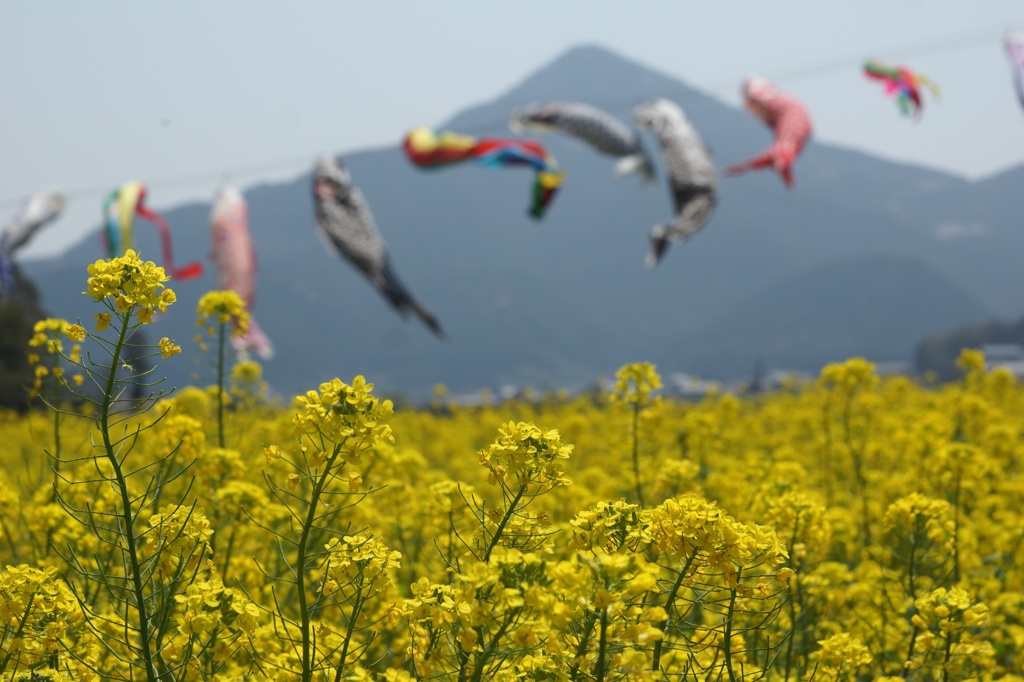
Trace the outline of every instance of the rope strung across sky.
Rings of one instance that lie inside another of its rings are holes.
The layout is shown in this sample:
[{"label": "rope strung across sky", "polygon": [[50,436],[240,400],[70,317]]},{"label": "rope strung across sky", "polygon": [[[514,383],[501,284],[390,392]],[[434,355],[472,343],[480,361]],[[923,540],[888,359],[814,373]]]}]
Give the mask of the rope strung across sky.
[{"label": "rope strung across sky", "polygon": [[[268,162],[241,167],[225,172],[208,172],[179,176],[147,182],[148,187],[157,187],[161,190],[202,185],[224,181],[228,177],[236,181],[239,177],[303,167],[319,154],[319,150],[308,153]],[[921,41],[868,51],[872,54],[915,56],[948,53],[987,43],[1005,33],[1007,27],[1003,25]],[[800,65],[773,73],[769,72],[768,76],[772,81],[787,83],[815,78],[860,67],[864,57],[863,53]],[[90,199],[105,196],[110,186],[73,189],[63,193],[69,200]],[[507,127],[507,120],[494,120],[463,128],[463,132],[477,134],[504,131]],[[738,78],[711,85],[705,92],[731,94],[742,79]],[[611,110],[636,105],[635,99],[623,99],[614,101],[592,102],[596,106]],[[693,96],[693,89],[665,94],[685,103],[686,99]],[[0,208],[22,203],[25,198],[21,195],[0,200]]]}]

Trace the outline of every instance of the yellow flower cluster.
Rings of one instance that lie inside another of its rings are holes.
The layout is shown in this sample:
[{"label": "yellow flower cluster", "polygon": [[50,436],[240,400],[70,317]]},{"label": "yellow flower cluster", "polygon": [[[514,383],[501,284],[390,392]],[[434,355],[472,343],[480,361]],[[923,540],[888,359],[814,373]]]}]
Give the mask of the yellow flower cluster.
[{"label": "yellow flower cluster", "polygon": [[823,368],[818,381],[825,386],[849,392],[858,388],[874,386],[878,381],[874,365],[863,358],[857,357],[841,363],[830,364]]},{"label": "yellow flower cluster", "polygon": [[910,669],[936,667],[944,673],[944,679],[967,679],[992,668],[995,650],[988,641],[978,641],[977,634],[988,621],[988,608],[982,603],[976,602],[966,590],[956,587],[949,589],[940,587],[915,601],[916,614],[911,618],[912,622],[921,632],[917,646],[918,653],[907,663]]},{"label": "yellow flower cluster", "polygon": [[365,534],[361,535],[346,536],[342,539],[334,538],[326,545],[329,555],[322,593],[326,595],[349,588],[355,589],[366,595],[373,595],[385,589],[390,583],[390,572],[400,566],[401,553],[390,550],[378,539]]},{"label": "yellow flower cluster", "polygon": [[[81,347],[78,342],[84,340],[85,332],[78,324],[70,324],[65,320],[57,318],[47,318],[34,323],[33,334],[28,343],[29,347],[56,357],[48,366],[38,352],[28,352],[28,363],[35,367],[33,382],[29,395],[35,397],[41,394],[44,377],[52,376],[59,385],[64,383],[64,368],[60,360],[64,357],[73,365],[78,365],[81,360]],[[74,342],[68,354],[64,355],[64,348],[61,340],[62,336]],[[84,376],[77,372],[70,377],[76,386],[80,386],[84,380]]]},{"label": "yellow flower cluster", "polygon": [[63,580],[57,577],[57,567],[41,569],[22,564],[18,566],[8,566],[0,575],[0,675],[6,670],[28,669],[43,666],[52,668],[54,661],[67,658],[65,643],[71,640],[83,623],[83,616],[77,600]]},{"label": "yellow flower cluster", "polygon": [[160,351],[162,358],[166,359],[181,352],[181,348],[166,337],[162,337],[158,343],[158,347]]},{"label": "yellow flower cluster", "polygon": [[653,364],[649,362],[627,364],[616,371],[616,380],[610,396],[613,401],[642,405],[647,403],[652,392],[662,387],[661,379]]},{"label": "yellow flower cluster", "polygon": [[974,349],[964,349],[961,353],[956,362],[956,366],[970,376],[984,375],[986,368],[986,363],[984,355],[980,350]]},{"label": "yellow flower cluster", "polygon": [[913,493],[895,501],[888,507],[883,520],[885,526],[890,532],[906,534],[906,539],[899,544],[916,543],[918,552],[922,554],[931,546],[941,547],[949,555],[955,550],[954,535],[956,528],[949,503],[943,500],[928,497],[919,493]]},{"label": "yellow flower cluster", "polygon": [[157,560],[156,571],[165,574],[172,574],[183,566],[194,567],[199,564],[203,556],[210,551],[209,541],[214,531],[202,510],[189,506],[169,505],[160,509],[159,513],[149,518],[151,530],[147,538],[147,544],[151,549],[152,554]]},{"label": "yellow flower cluster", "polygon": [[252,635],[258,626],[259,609],[239,590],[225,587],[220,579],[214,577],[209,580],[197,581],[188,586],[184,594],[176,595],[175,600],[184,606],[184,612],[178,616],[179,632],[187,637],[202,635],[209,636],[214,634],[221,626]]},{"label": "yellow flower cluster", "polygon": [[[826,367],[817,381],[754,397],[714,393],[699,401],[651,400],[660,383],[651,365],[630,365],[612,395],[549,395],[470,407],[436,399],[433,408],[394,410],[364,378],[328,381],[281,409],[262,397],[260,368],[253,363],[238,364],[230,379],[239,392],[217,428],[218,391],[189,386],[157,405],[160,418],[126,412],[116,434],[135,444],[127,465],[162,476],[132,489],[144,575],[160,587],[148,593],[157,669],[196,679],[302,680],[305,665],[310,679],[614,680],[715,679],[1016,682],[1024,652],[1024,391],[1005,371],[985,372],[983,356],[967,354],[969,375],[952,386],[924,387],[905,377],[880,378],[862,358]],[[97,439],[95,421],[64,421],[58,477],[46,435],[53,416],[39,412],[0,417],[0,565],[14,566],[0,575],[0,660],[12,655],[0,681],[34,672],[52,679],[93,680],[121,675],[138,656],[136,625],[110,594],[130,588],[110,463],[83,457]],[[38,328],[33,352],[73,342],[74,326],[52,320]],[[73,575],[84,610],[57,575]],[[110,591],[82,576],[112,575]],[[74,522],[65,509],[79,509],[93,524]],[[188,465],[186,476],[164,476]]]},{"label": "yellow flower cluster", "polygon": [[721,568],[732,562],[745,566],[753,557],[763,557],[771,565],[779,563],[787,557],[786,551],[773,531],[740,523],[720,510],[715,503],[693,495],[686,495],[679,498],[667,500],[651,512],[651,531],[653,544],[660,554],[672,555],[683,560],[696,556],[698,562]]},{"label": "yellow flower cluster", "polygon": [[392,440],[390,426],[383,423],[394,412],[391,400],[381,401],[371,394],[374,385],[358,375],[349,386],[337,378],[320,385],[319,391],[310,391],[295,400],[297,408],[293,421],[299,435],[317,434],[335,444],[345,443],[345,450],[348,456],[358,457],[361,451],[373,446],[376,440]]},{"label": "yellow flower cluster", "polygon": [[[117,313],[131,313],[134,309],[140,322],[147,324],[152,322],[152,315],[156,312],[163,312],[177,299],[172,289],[165,288],[164,283],[170,280],[162,268],[149,261],[143,262],[133,249],[128,249],[124,256],[98,261],[88,266],[87,295],[98,301],[107,301]],[[105,323],[101,319],[98,328]]]},{"label": "yellow flower cluster", "polygon": [[634,551],[651,543],[652,539],[650,516],[650,512],[623,500],[618,500],[613,502],[601,501],[592,507],[577,514],[570,522],[574,533],[569,547],[578,550],[590,550],[599,549],[609,553],[613,553],[625,548]]},{"label": "yellow flower cluster", "polygon": [[570,481],[565,476],[563,461],[569,458],[573,450],[573,445],[563,444],[558,430],[546,430],[526,422],[509,422],[500,427],[498,438],[479,454],[481,464],[490,472],[489,481],[493,483],[499,482],[519,486],[535,485],[539,490],[547,490],[559,486],[569,485]]},{"label": "yellow flower cluster", "polygon": [[860,641],[846,633],[840,633],[818,642],[821,648],[812,656],[819,663],[815,675],[815,680],[821,679],[830,682],[837,682],[857,679],[859,670],[872,662],[872,657],[867,647]]},{"label": "yellow flower cluster", "polygon": [[[197,327],[206,328],[209,320],[220,324],[231,324],[233,336],[244,336],[248,328],[249,316],[244,302],[236,291],[229,290],[222,291],[212,291],[205,294],[200,298],[196,309],[197,317]],[[208,328],[208,332],[212,335],[216,332],[213,328]]]}]

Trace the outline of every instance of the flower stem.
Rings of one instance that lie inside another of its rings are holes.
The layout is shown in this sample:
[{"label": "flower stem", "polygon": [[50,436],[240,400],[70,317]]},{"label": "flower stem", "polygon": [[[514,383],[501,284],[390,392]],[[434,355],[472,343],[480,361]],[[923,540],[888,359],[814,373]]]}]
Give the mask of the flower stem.
[{"label": "flower stem", "polygon": [[[665,607],[667,618],[659,624],[659,629],[665,631],[671,619],[671,613],[679,591],[686,576],[689,571],[691,566],[697,555],[695,551],[687,560],[680,572],[677,580],[674,584],[666,600]],[[660,661],[663,644],[663,640],[657,640],[654,646],[652,669],[656,671],[660,669]]]},{"label": "flower stem", "polygon": [[515,512],[517,504],[526,492],[527,486],[522,484],[519,489],[493,535],[483,559],[485,563],[489,560],[490,554],[499,541],[505,527]]},{"label": "flower stem", "polygon": [[642,508],[644,507],[644,501],[640,475],[638,442],[639,440],[639,430],[638,432],[640,406],[638,402],[634,402],[633,407],[632,434],[632,459],[635,484],[635,490],[638,505]]},{"label": "flower stem", "polygon": [[306,565],[309,540],[309,536],[316,519],[316,514],[320,498],[330,476],[333,465],[341,450],[340,446],[336,445],[333,452],[324,465],[323,472],[315,484],[312,493],[306,519],[302,526],[301,536],[298,544],[296,580],[296,587],[298,594],[301,622],[300,627],[302,639],[302,682],[311,682],[313,669],[311,645],[311,615],[305,590]]},{"label": "flower stem", "polygon": [[127,332],[130,325],[131,312],[119,314],[121,325],[118,340],[112,355],[110,367],[105,387],[99,426],[106,455],[111,464],[121,498],[121,507],[130,573],[133,585],[133,594],[138,614],[140,650],[145,666],[148,682],[157,682],[158,678],[150,648],[150,616],[147,611],[140,563],[134,532],[134,517],[131,500],[125,476],[110,436],[110,411],[116,380],[116,375]]},{"label": "flower stem", "polygon": [[223,449],[225,447],[224,426],[224,365],[225,343],[225,322],[220,321],[218,331],[218,355],[217,370],[218,402],[218,437],[219,447]]},{"label": "flower stem", "polygon": [[[52,459],[53,459],[52,467],[54,476],[50,502],[55,504],[58,498],[57,487],[59,479],[60,452],[61,448],[60,431],[60,419],[61,413],[59,407],[59,403],[60,393],[59,384],[55,379],[53,402],[54,421],[53,426],[55,447]],[[49,542],[46,549],[48,553],[49,547]]]},{"label": "flower stem", "polygon": [[606,674],[606,654],[607,644],[608,606],[602,607],[600,619],[599,641],[598,658],[596,663],[595,678],[598,682],[603,682]]}]

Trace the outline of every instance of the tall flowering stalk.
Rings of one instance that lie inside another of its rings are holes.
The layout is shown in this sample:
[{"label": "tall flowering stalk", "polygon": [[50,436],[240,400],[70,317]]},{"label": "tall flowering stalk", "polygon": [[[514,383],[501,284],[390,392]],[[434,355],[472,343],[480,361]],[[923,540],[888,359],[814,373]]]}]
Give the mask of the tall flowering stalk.
[{"label": "tall flowering stalk", "polygon": [[[40,397],[53,413],[53,449],[50,453],[53,473],[53,490],[51,494],[51,503],[56,501],[61,454],[61,422],[62,416],[61,403],[65,394],[63,389],[67,379],[62,361],[64,339],[74,342],[67,357],[72,366],[81,362],[81,347],[78,342],[84,339],[85,332],[81,326],[56,318],[49,318],[36,322],[30,342],[29,364],[34,367],[34,382],[29,394],[34,397]],[[84,379],[82,373],[76,373],[70,376],[75,387],[81,386]]]},{"label": "tall flowering stalk", "polygon": [[[834,363],[823,367],[818,383],[828,391],[824,414],[825,426],[829,444],[831,446],[831,410],[835,402],[839,404],[843,438],[843,446],[851,461],[856,489],[861,509],[861,534],[862,548],[865,552],[872,542],[867,473],[869,468],[866,458],[867,445],[874,415],[864,399],[878,384],[878,377],[875,372],[875,365],[863,358],[852,358],[842,363]],[[832,477],[830,458],[832,454],[828,447],[823,462],[831,495]]]},{"label": "tall flowering stalk", "polygon": [[[231,335],[235,337],[244,336],[248,328],[249,317],[242,299],[235,291],[211,291],[201,297],[197,306],[197,325],[211,335],[216,337],[217,346],[216,367],[217,391],[217,413],[218,447],[225,448],[224,422],[225,394],[225,362],[227,327],[231,324]],[[208,322],[215,324],[208,327]]]},{"label": "tall flowering stalk", "polygon": [[616,372],[616,382],[611,395],[612,401],[626,405],[630,408],[632,417],[631,430],[631,455],[636,501],[642,508],[645,504],[641,476],[639,452],[639,431],[641,411],[651,405],[650,394],[662,386],[660,377],[652,363],[645,362],[625,365]]},{"label": "tall flowering stalk", "polygon": [[[296,399],[297,410],[292,420],[298,440],[290,456],[275,445],[266,447],[267,462],[290,469],[282,483],[268,472],[263,475],[272,495],[289,510],[293,523],[286,533],[272,530],[280,549],[281,563],[273,574],[268,567],[260,567],[276,584],[291,585],[286,595],[294,601],[282,601],[274,587],[275,623],[283,638],[293,646],[298,660],[285,663],[305,682],[318,678],[338,680],[353,669],[367,643],[356,642],[357,631],[368,628],[364,615],[367,603],[390,582],[389,571],[399,566],[400,556],[368,534],[350,533],[338,518],[340,512],[358,503],[369,491],[360,491],[358,472],[381,441],[392,441],[390,427],[385,423],[392,414],[392,403],[372,396],[373,385],[359,375],[349,385],[336,378]],[[346,624],[340,638],[333,630],[338,621]]]},{"label": "tall flowering stalk", "polygon": [[574,530],[570,548],[577,550],[578,565],[587,569],[576,582],[584,588],[581,594],[566,593],[585,608],[574,629],[575,639],[568,642],[576,651],[570,679],[610,679],[610,662],[650,672],[652,679],[660,679],[661,672],[686,670],[697,679],[735,680],[762,677],[774,663],[780,643],[789,633],[773,643],[759,637],[779,614],[793,570],[779,567],[789,554],[772,529],[739,522],[699,496],[686,495],[666,500],[650,511],[625,502],[601,503],[578,514],[571,524]]},{"label": "tall flowering stalk", "polygon": [[[86,294],[104,306],[107,311],[96,314],[96,334],[74,324],[67,328],[67,336],[76,343],[88,340],[98,347],[83,358],[75,351],[64,360],[79,368],[95,392],[67,388],[81,403],[93,405],[92,414],[78,414],[93,421],[99,436],[98,451],[83,458],[61,458],[70,471],[60,481],[91,490],[71,497],[58,490],[58,501],[75,520],[94,533],[99,543],[91,554],[80,553],[70,542],[57,549],[85,581],[70,586],[85,608],[87,626],[124,665],[125,669],[152,682],[173,677],[174,665],[163,657],[178,593],[193,581],[200,557],[208,550],[202,512],[186,504],[183,498],[142,522],[144,515],[152,509],[160,490],[185,472],[166,467],[170,453],[152,462],[129,464],[129,456],[143,433],[160,420],[160,415],[148,421],[142,415],[167,394],[148,378],[153,368],[136,370],[125,358],[129,347],[136,351],[133,362],[176,355],[181,349],[165,337],[155,347],[134,343],[136,333],[176,301],[174,292],[163,285],[169,279],[161,268],[128,250],[124,256],[90,264]],[[94,610],[102,593],[114,612],[98,613]],[[113,340],[102,332],[113,331]],[[142,486],[134,481],[149,478]]]},{"label": "tall flowering stalk", "polygon": [[497,439],[479,453],[480,463],[487,473],[489,483],[500,491],[500,503],[489,510],[484,500],[460,490],[469,513],[458,517],[476,524],[474,529],[455,528],[455,512],[449,509],[453,537],[448,540],[445,561],[453,579],[444,585],[422,578],[412,585],[413,599],[406,600],[404,612],[409,622],[412,641],[409,652],[417,680],[443,673],[462,682],[478,682],[510,674],[530,659],[544,637],[543,605],[534,600],[534,586],[551,582],[537,551],[549,545],[550,534],[539,515],[526,510],[536,499],[570,483],[563,468],[574,447],[563,442],[558,430],[544,429],[530,422],[508,422],[500,427]]}]

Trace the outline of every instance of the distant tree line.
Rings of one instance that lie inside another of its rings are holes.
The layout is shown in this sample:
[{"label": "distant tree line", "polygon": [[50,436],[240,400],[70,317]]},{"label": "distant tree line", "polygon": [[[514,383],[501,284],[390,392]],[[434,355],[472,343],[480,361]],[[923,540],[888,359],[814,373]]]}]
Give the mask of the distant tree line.
[{"label": "distant tree line", "polygon": [[928,338],[920,343],[915,350],[914,363],[918,373],[934,372],[938,381],[951,381],[956,379],[962,374],[954,362],[963,348],[978,348],[986,344],[1005,343],[1020,344],[1024,345],[1024,318],[1014,322],[994,321],[986,323],[966,325]]},{"label": "distant tree line", "polygon": [[29,388],[32,383],[33,370],[28,361],[28,342],[32,336],[35,323],[47,315],[40,306],[38,291],[29,279],[23,277],[16,265],[14,271],[15,284],[12,291],[0,299],[0,409],[9,409],[21,412],[27,411],[30,407]]}]

